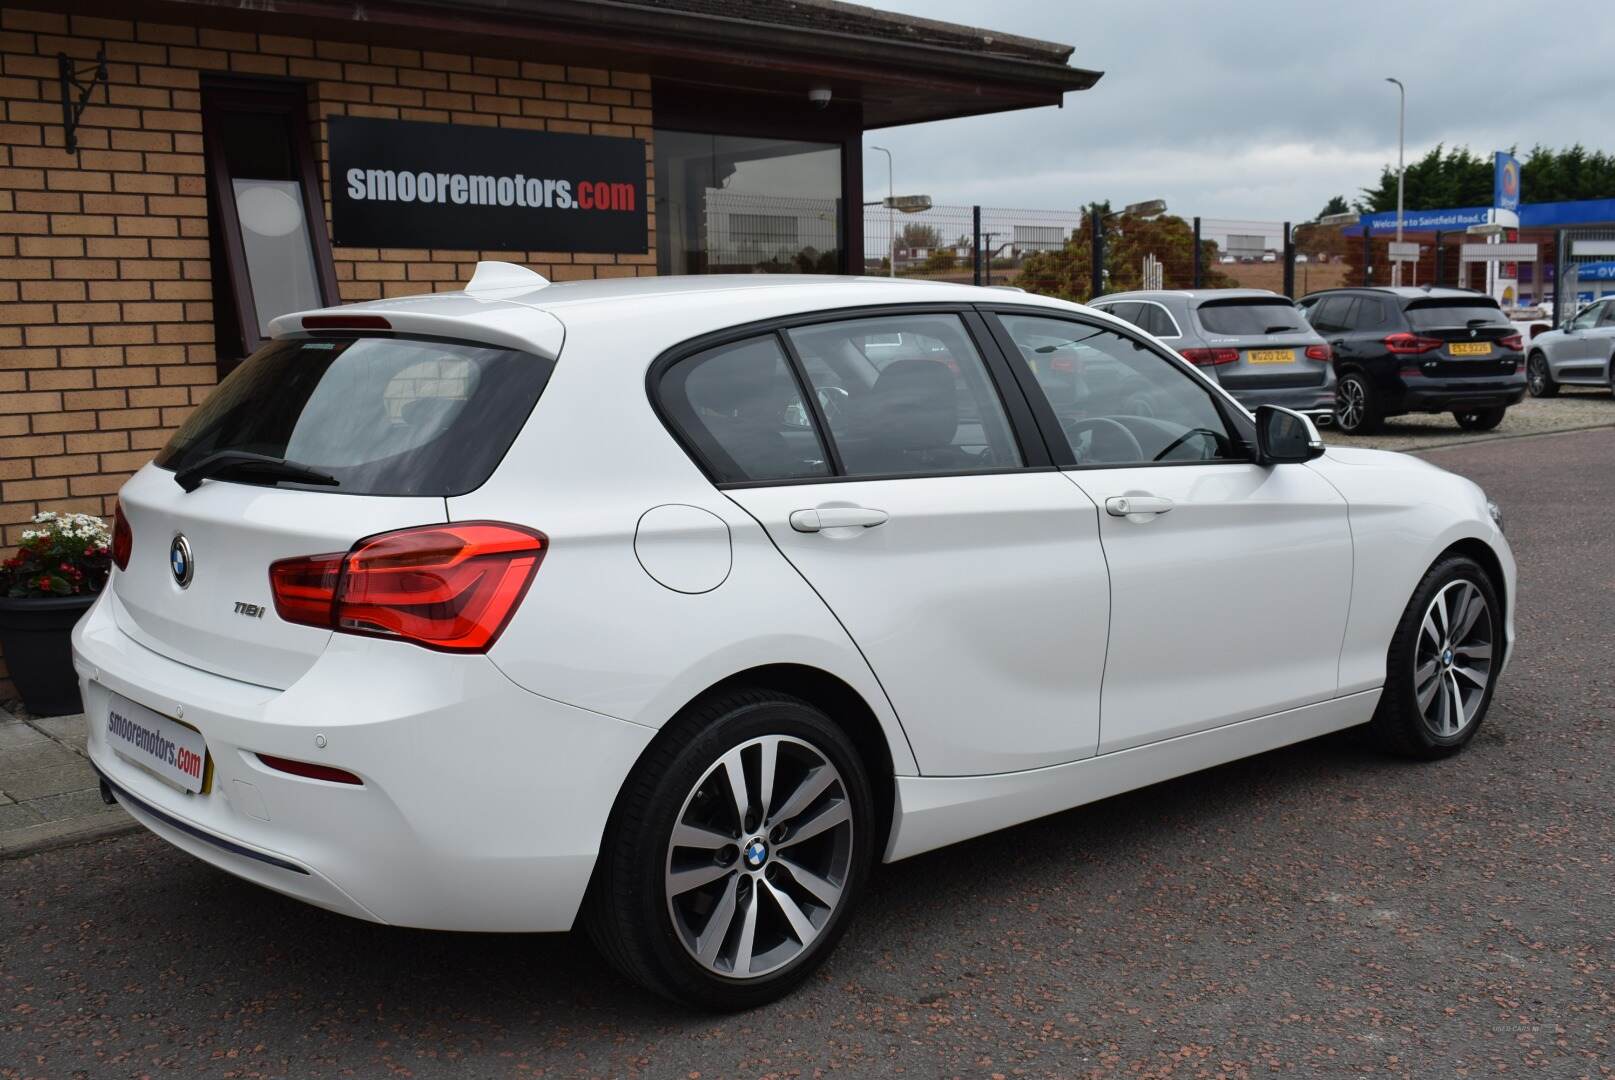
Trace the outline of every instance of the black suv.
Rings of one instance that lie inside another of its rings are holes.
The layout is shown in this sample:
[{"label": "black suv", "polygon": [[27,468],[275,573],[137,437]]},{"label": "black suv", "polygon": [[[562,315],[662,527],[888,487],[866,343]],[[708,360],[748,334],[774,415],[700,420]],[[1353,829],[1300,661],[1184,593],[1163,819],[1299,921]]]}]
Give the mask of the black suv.
[{"label": "black suv", "polygon": [[1489,430],[1500,424],[1508,407],[1519,402],[1526,392],[1522,336],[1491,297],[1470,290],[1426,287],[1363,287],[1327,290],[1304,297],[1296,303],[1311,325],[1333,348],[1337,383],[1335,423],[1346,434],[1373,433],[1386,417],[1412,412],[1451,412],[1462,429]]}]

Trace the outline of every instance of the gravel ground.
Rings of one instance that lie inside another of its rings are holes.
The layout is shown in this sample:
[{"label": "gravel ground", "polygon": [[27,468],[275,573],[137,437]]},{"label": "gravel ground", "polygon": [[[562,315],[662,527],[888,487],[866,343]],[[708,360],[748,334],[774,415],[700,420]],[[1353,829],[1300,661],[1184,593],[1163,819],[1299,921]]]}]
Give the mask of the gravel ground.
[{"label": "gravel ground", "polygon": [[1342,445],[1371,447],[1402,451],[1418,451],[1437,447],[1466,445],[1498,439],[1615,425],[1615,400],[1607,390],[1586,388],[1564,388],[1558,397],[1550,399],[1525,398],[1519,405],[1510,408],[1500,426],[1489,432],[1468,432],[1459,428],[1450,413],[1403,415],[1386,420],[1382,431],[1372,436],[1348,436],[1328,427],[1321,430],[1326,442]]},{"label": "gravel ground", "polygon": [[1253,758],[880,869],[854,928],[819,976],[790,1000],[738,1017],[695,1016],[635,991],[605,971],[581,938],[451,935],[376,927],[296,904],[209,868],[144,833],[0,864],[0,1076],[425,1077],[1062,1077],[1613,1075],[1615,960],[1615,683],[1607,652],[1615,634],[1614,430],[1433,451],[1431,460],[1477,479],[1505,507],[1522,572],[1519,648],[1484,728],[1464,755],[1429,765],[1386,759],[1347,733]]}]

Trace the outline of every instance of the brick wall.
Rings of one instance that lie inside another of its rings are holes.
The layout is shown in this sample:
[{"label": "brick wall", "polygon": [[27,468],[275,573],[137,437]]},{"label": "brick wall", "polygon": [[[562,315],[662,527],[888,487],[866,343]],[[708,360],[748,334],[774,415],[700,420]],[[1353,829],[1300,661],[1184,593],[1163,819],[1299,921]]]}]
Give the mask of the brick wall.
[{"label": "brick wall", "polygon": [[[34,512],[45,509],[109,514],[115,492],[129,473],[147,461],[215,381],[212,278],[202,146],[199,79],[206,72],[297,78],[309,85],[311,131],[330,209],[324,117],[343,114],[651,139],[650,83],[646,74],[296,37],[95,18],[8,6],[0,13],[0,428],[0,541],[9,548]],[[554,253],[336,248],[333,255],[344,301],[457,288],[480,257],[524,262],[555,280],[655,273],[655,254],[621,256]],[[104,40],[110,77],[83,114],[77,157],[64,151],[56,56],[60,51],[88,65]],[[7,693],[0,661],[0,698]]]}]

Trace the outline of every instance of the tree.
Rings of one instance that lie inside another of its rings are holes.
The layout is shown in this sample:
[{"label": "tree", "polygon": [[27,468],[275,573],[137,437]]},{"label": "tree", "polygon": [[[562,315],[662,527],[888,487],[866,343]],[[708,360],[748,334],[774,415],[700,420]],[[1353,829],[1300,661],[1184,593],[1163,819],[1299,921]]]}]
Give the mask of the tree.
[{"label": "tree", "polygon": [[906,223],[898,235],[897,246],[905,248],[930,249],[943,247],[942,236],[937,228],[921,223]]},{"label": "tree", "polygon": [[[1140,288],[1144,256],[1152,254],[1164,264],[1167,287],[1186,287],[1192,283],[1193,229],[1183,218],[1172,216],[1149,218],[1119,215],[1105,219],[1105,292]],[[1023,262],[1017,284],[1039,293],[1075,300],[1091,299],[1092,234],[1089,211],[1062,249],[1030,253]],[[1232,286],[1234,281],[1218,269],[1216,244],[1212,241],[1202,241],[1202,287],[1213,288]],[[1101,205],[1101,214],[1107,213],[1109,206]]]},{"label": "tree", "polygon": [[[1448,149],[1440,144],[1407,167],[1405,181],[1405,205],[1408,210],[1421,210],[1492,205],[1494,165],[1491,155],[1477,156],[1467,147]],[[1615,197],[1615,153],[1591,152],[1578,143],[1563,151],[1534,146],[1521,162],[1521,198],[1534,203]],[[1394,167],[1386,165],[1376,186],[1362,189],[1357,209],[1365,211],[1391,211],[1397,207],[1397,175]]]},{"label": "tree", "polygon": [[1346,213],[1350,212],[1350,207],[1345,196],[1337,194],[1331,197],[1312,220],[1317,221],[1324,217]]}]

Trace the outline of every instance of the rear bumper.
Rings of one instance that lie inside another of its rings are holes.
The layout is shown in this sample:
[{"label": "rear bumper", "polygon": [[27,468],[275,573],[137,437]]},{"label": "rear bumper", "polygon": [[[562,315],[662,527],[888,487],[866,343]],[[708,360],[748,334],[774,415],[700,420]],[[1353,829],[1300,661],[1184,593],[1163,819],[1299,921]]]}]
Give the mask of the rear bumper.
[{"label": "rear bumper", "polygon": [[1308,387],[1253,390],[1244,390],[1225,387],[1246,408],[1252,410],[1261,405],[1270,405],[1310,414],[1332,414],[1335,406],[1335,391],[1334,380],[1330,379],[1325,385]]},{"label": "rear bumper", "polygon": [[[514,685],[483,656],[451,656],[390,642],[338,636],[306,675],[284,692],[224,678],[171,661],[134,641],[116,627],[105,595],[73,631],[74,659],[84,693],[90,760],[134,818],[175,846],[233,874],[325,908],[376,922],[445,930],[548,931],[570,928],[591,875],[607,815],[623,780],[654,732],[650,729],[540,697]],[[203,794],[185,793],[113,751],[105,735],[105,715],[113,692],[191,725],[204,734],[213,766],[211,788]],[[362,787],[308,779],[270,769],[257,753],[337,766],[360,775]]]},{"label": "rear bumper", "polygon": [[1409,386],[1403,397],[1404,408],[1408,411],[1442,412],[1455,410],[1506,407],[1518,404],[1526,394],[1526,384],[1521,380],[1517,386],[1492,384],[1485,387],[1456,386],[1446,383],[1429,386]]}]

